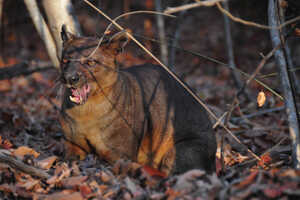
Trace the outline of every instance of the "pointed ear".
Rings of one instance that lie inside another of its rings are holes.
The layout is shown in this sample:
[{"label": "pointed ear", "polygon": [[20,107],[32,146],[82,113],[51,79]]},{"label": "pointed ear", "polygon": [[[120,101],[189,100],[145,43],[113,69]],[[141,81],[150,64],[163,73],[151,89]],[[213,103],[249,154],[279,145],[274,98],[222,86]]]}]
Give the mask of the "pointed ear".
[{"label": "pointed ear", "polygon": [[116,54],[123,50],[123,48],[127,45],[130,40],[130,39],[127,34],[128,30],[124,30],[122,31],[121,31],[113,35],[110,39],[108,44],[109,48],[112,48],[110,49],[115,50]]},{"label": "pointed ear", "polygon": [[66,42],[74,39],[75,37],[76,36],[71,33],[67,31],[67,28],[65,24],[63,24],[62,27],[61,34],[61,38],[63,42],[63,43],[67,43]]}]

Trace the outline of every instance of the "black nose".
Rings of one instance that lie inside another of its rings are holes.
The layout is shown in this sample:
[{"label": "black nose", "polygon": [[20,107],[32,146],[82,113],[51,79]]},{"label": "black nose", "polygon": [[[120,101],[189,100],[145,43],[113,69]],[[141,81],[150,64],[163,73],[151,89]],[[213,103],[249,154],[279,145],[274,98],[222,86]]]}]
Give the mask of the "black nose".
[{"label": "black nose", "polygon": [[73,73],[75,74],[71,74],[68,76],[66,78],[69,84],[73,85],[77,83],[79,81],[80,77],[78,73]]}]

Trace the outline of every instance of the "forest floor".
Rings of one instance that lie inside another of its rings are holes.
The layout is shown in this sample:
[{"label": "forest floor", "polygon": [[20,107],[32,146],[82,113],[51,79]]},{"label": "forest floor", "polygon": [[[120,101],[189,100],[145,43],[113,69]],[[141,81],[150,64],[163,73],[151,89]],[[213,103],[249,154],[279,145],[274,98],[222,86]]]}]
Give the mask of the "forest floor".
[{"label": "forest floor", "polygon": [[[113,199],[273,199],[296,199],[300,194],[300,171],[291,168],[291,151],[287,118],[283,108],[284,104],[281,99],[254,81],[247,86],[248,98],[242,95],[239,100],[239,105],[233,111],[227,125],[243,145],[237,142],[219,126],[215,129],[218,139],[224,134],[224,170],[221,163],[220,150],[217,154],[216,173],[209,175],[200,170],[193,170],[181,175],[166,177],[160,172],[126,161],[119,161],[112,167],[92,154],[82,161],[74,161],[64,160],[63,134],[58,119],[60,102],[56,85],[58,73],[55,69],[0,81],[0,154],[8,154],[31,166],[42,169],[48,174],[46,178],[40,178],[21,171],[0,161],[0,199]],[[237,90],[228,68],[183,51],[183,49],[203,54],[227,63],[227,52],[225,42],[223,16],[216,8],[199,8],[187,12],[181,22],[182,30],[173,70],[192,87],[219,118],[229,109]],[[49,61],[45,48],[34,28],[23,4],[19,3],[9,3],[3,12],[5,16],[1,42],[0,69],[25,62],[29,65],[38,65]],[[265,55],[272,50],[268,31],[232,23],[232,33],[234,41],[235,60],[238,68],[251,75],[262,59],[261,52]],[[140,15],[121,20],[121,24],[132,30],[137,36],[154,54],[159,56],[159,44],[139,37],[145,35],[156,38],[157,29],[154,16]],[[83,3],[77,3],[75,6],[77,15],[85,35],[101,34],[109,23]],[[266,5],[261,2],[259,7],[251,3],[243,6],[237,3],[232,4],[232,14],[261,23],[266,24]],[[119,58],[119,62],[126,67],[147,62],[154,62],[132,42]],[[263,75],[276,72],[275,59],[270,59],[257,77],[281,95],[281,91],[277,74],[263,79]],[[172,40],[177,21],[166,19],[167,35]],[[256,99],[259,92],[264,92],[267,100],[262,107],[258,107]],[[107,4],[107,12],[114,17],[125,11],[110,8]],[[136,1],[131,1],[133,9],[148,9]],[[293,49],[297,49],[299,39],[292,39]],[[247,148],[260,158],[259,160],[248,153]],[[296,65],[300,63],[294,54]],[[247,78],[242,77],[243,82]]]}]

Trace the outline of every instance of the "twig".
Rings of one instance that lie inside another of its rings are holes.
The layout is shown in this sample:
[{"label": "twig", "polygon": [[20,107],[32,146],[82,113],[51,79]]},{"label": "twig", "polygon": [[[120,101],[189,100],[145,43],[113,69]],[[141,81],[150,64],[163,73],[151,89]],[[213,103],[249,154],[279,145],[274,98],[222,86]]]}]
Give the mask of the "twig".
[{"label": "twig", "polygon": [[243,117],[233,117],[229,120],[232,121],[234,123],[236,123],[241,120],[248,119],[262,115],[273,112],[281,111],[284,110],[285,107],[283,106],[279,106],[281,107],[272,108],[258,111],[254,113],[243,115]]},{"label": "twig", "polygon": [[38,66],[33,66],[35,65],[29,66],[28,63],[22,62],[24,63],[19,63],[15,65],[7,67],[1,68],[0,69],[0,80],[8,79],[12,79],[11,78],[23,75],[28,75],[37,72],[44,71],[52,69],[55,69],[52,64],[53,63],[47,63],[41,64]]},{"label": "twig", "polygon": [[244,20],[234,16],[229,12],[223,8],[219,2],[216,2],[216,4],[218,8],[222,13],[226,15],[231,19],[236,22],[246,25],[268,30],[273,29],[281,29],[286,26],[300,20],[300,16],[299,16],[287,21],[284,23],[278,26],[271,27],[269,26],[263,25],[253,22]]},{"label": "twig", "polygon": [[[197,56],[205,59],[211,62],[219,64],[228,68],[231,70],[235,70],[244,76],[249,78],[250,76],[249,74],[237,68],[232,68],[230,65],[213,58],[202,54],[194,51],[184,49],[184,48],[177,46],[173,46],[173,48],[180,49],[181,51],[189,53],[195,56]],[[283,100],[283,97],[278,93],[267,85],[261,81],[256,78],[254,78],[254,82],[255,80],[256,82],[267,90],[269,91],[280,99]],[[135,36],[140,38],[149,40],[155,42],[160,43],[160,41],[152,38],[150,38],[136,34],[132,34]],[[295,70],[298,68],[294,69]],[[275,74],[277,74],[276,72]]]},{"label": "twig", "polygon": [[8,165],[12,168],[20,171],[30,175],[44,179],[46,179],[50,178],[50,175],[44,171],[42,170],[26,164],[21,161],[18,159],[6,153],[5,151],[1,150],[0,151],[0,162]]},{"label": "twig", "polygon": [[[300,138],[299,133],[299,125],[297,113],[297,109],[295,104],[294,97],[288,73],[286,60],[284,54],[282,50],[277,50],[275,53],[275,57],[277,64],[278,70],[280,74],[280,79],[284,95],[285,101],[286,113],[288,118],[289,126],[290,137],[292,142],[292,159],[294,168],[300,168],[300,146],[299,142]],[[269,6],[268,10],[269,24],[272,27],[276,27],[277,23],[276,16],[276,10],[277,4],[274,3],[274,0],[269,0]],[[271,29],[270,33],[273,46],[281,45],[280,34],[276,29]]]},{"label": "twig", "polygon": [[[227,15],[224,14],[224,24],[225,30],[226,44],[228,56],[229,64],[234,70],[232,70],[232,76],[236,86],[238,89],[242,88],[242,83],[239,75],[236,70],[236,67],[233,49],[233,44],[231,32],[230,22],[227,16]],[[228,2],[225,1],[223,4],[226,10],[230,11],[229,10]],[[248,95],[246,95],[247,97],[248,99]]]},{"label": "twig", "polygon": [[256,69],[251,75],[240,89],[236,93],[233,99],[232,103],[230,107],[230,111],[228,113],[225,124],[226,126],[226,122],[228,122],[230,118],[231,114],[233,111],[238,102],[238,98],[242,93],[247,86],[252,81],[262,68],[265,64],[267,60],[273,56],[276,51],[277,50],[281,47],[281,43],[274,48],[273,49],[272,51],[268,53],[268,55],[263,57],[263,58],[259,64]]},{"label": "twig", "polygon": [[[156,18],[158,30],[159,40],[160,38],[161,43],[160,47],[161,59],[165,65],[168,65],[168,48],[166,40],[165,31],[165,23],[163,18],[162,15],[157,15]],[[159,12],[163,11],[162,10],[161,0],[155,0],[155,6],[157,11]]]},{"label": "twig", "polygon": [[164,12],[164,13],[169,14],[179,12],[184,10],[188,10],[194,8],[203,6],[208,7],[214,6],[214,5],[219,2],[223,2],[226,0],[206,0],[208,1],[204,1],[188,4],[181,6],[175,7],[171,8],[173,7],[168,7]]},{"label": "twig", "polygon": [[[171,44],[168,44],[168,45],[170,48],[169,63],[168,63],[170,68],[174,70],[175,66],[175,56],[178,42],[181,32],[182,28],[183,16],[185,15],[186,11],[187,10],[182,10],[184,11],[181,11],[177,19],[177,21],[175,29],[174,39],[173,39]],[[184,4],[189,1],[187,0],[185,0],[184,3]]]},{"label": "twig", "polygon": [[[137,40],[133,37],[130,33],[126,32],[128,37],[133,41],[148,54],[166,70],[185,90],[201,105],[202,105],[205,110],[206,110],[216,121],[218,118],[202,101],[187,85],[180,80],[176,74],[175,74],[166,66],[156,57],[148,50]],[[261,160],[258,156],[247,147],[233,134],[229,128],[224,125],[221,124],[222,127],[240,144],[254,157],[259,160]],[[113,23],[118,29],[123,30],[125,29],[122,27],[99,9],[87,0],[82,0],[85,2],[94,9],[102,15],[107,19]]]},{"label": "twig", "polygon": [[247,86],[257,75],[260,71],[267,61],[268,60],[272,57],[277,50],[281,47],[281,44],[276,44],[278,45],[274,47],[271,52],[268,53],[266,57],[265,55],[259,64],[254,72],[247,80],[243,87],[243,88]]}]

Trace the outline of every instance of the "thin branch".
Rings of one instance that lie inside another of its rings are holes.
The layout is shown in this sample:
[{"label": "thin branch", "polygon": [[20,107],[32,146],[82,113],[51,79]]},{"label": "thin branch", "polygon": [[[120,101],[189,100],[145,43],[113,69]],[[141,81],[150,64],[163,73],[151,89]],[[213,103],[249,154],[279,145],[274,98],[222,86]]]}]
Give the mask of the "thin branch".
[{"label": "thin branch", "polygon": [[263,115],[273,112],[281,111],[285,109],[284,105],[279,107],[266,109],[264,110],[260,110],[254,113],[248,114],[246,114],[241,117],[232,117],[230,120],[231,122],[236,123],[242,120],[248,119],[262,115]]},{"label": "thin branch", "polygon": [[[178,78],[179,77],[175,74],[165,65],[155,56],[148,50],[137,40],[128,32],[126,32],[127,36],[133,41],[148,54],[166,70],[186,91],[201,105],[202,105],[205,110],[216,120],[218,120],[218,118],[205,104],[186,84]],[[221,124],[222,127],[240,144],[254,157],[258,160],[262,160],[258,156],[247,147],[233,134],[229,128],[224,125]],[[85,2],[94,9],[102,15],[111,22],[120,30],[124,30],[124,28],[114,21],[108,16],[95,6],[87,0],[82,0]]]},{"label": "thin branch", "polygon": [[[215,63],[219,64],[228,68],[231,70],[236,70],[236,71],[244,76],[249,78],[250,76],[249,74],[243,71],[238,68],[232,68],[230,65],[216,59],[202,54],[194,51],[188,50],[185,49],[179,46],[171,46],[184,52],[192,54],[192,55],[200,57],[209,61]],[[283,100],[283,97],[278,93],[267,85],[261,81],[256,78],[254,78],[255,83],[256,82],[267,90],[269,91],[280,99]],[[150,38],[136,34],[132,34],[135,36],[144,39],[146,39],[153,42],[160,43],[160,41],[156,39]],[[170,44],[169,45],[170,47]],[[275,74],[276,76],[276,73]]]},{"label": "thin branch", "polygon": [[214,6],[214,5],[219,2],[223,2],[226,0],[209,0],[205,1],[201,1],[194,3],[184,5],[176,7],[168,7],[164,12],[164,13],[169,14],[179,12],[186,10],[188,10],[194,8],[203,6],[208,7]]},{"label": "thin branch", "polygon": [[[159,40],[160,38],[161,43],[160,47],[161,59],[162,60],[164,64],[168,65],[168,48],[166,40],[165,29],[165,22],[163,17],[161,16],[163,15],[158,15],[157,14],[156,19],[158,30]],[[155,0],[155,6],[157,11],[160,12],[162,11],[162,4],[161,0]]]},{"label": "thin branch", "polygon": [[269,58],[270,59],[273,56],[276,51],[277,50],[281,47],[281,43],[274,48],[273,49],[272,51],[268,53],[268,55],[263,57],[263,58],[259,64],[256,69],[252,74],[247,80],[241,88],[236,93],[234,97],[228,113],[230,113],[226,116],[225,125],[226,125],[229,120],[231,116],[231,114],[235,108],[239,101],[238,100],[239,95],[240,95],[249,84],[256,76],[265,64]]},{"label": "thin branch", "polygon": [[43,170],[42,170],[26,164],[24,163],[20,160],[6,153],[5,151],[1,150],[0,151],[0,162],[6,164],[10,167],[14,169],[18,170],[24,173],[28,174],[32,176],[38,177],[42,179],[46,179],[50,178],[50,175]]},{"label": "thin branch", "polygon": [[0,80],[9,79],[19,76],[23,75],[23,76],[31,74],[36,72],[47,71],[45,70],[55,69],[53,66],[53,64],[48,62],[42,64],[36,65],[28,65],[28,63],[22,62],[24,63],[19,63],[15,65],[7,67],[1,68],[0,69]]},{"label": "thin branch", "polygon": [[[178,40],[179,40],[182,28],[183,20],[185,18],[183,18],[186,12],[186,10],[182,10],[184,11],[181,11],[178,17],[175,29],[174,38],[171,44],[168,44],[168,45],[170,48],[169,63],[168,63],[170,68],[174,70],[175,66],[175,57],[177,48]],[[184,3],[184,4],[188,2],[188,0],[185,0]]]},{"label": "thin branch", "polygon": [[300,16],[297,17],[293,19],[289,20],[282,24],[278,26],[271,27],[269,26],[263,25],[253,22],[244,20],[240,18],[234,16],[229,12],[223,8],[219,2],[216,2],[216,4],[218,8],[222,13],[226,15],[231,19],[236,22],[246,25],[268,30],[273,29],[281,29],[286,26],[300,20]]},{"label": "thin branch", "polygon": [[[242,84],[241,79],[239,75],[236,70],[236,66],[235,61],[233,49],[233,44],[231,30],[230,22],[228,17],[224,13],[224,24],[225,30],[226,44],[228,56],[229,64],[234,70],[230,71],[232,72],[232,76],[236,86],[238,89],[242,88]],[[226,10],[230,11],[229,10],[228,2],[224,2],[223,4]],[[246,97],[249,98],[248,96],[246,93]]]},{"label": "thin branch", "polygon": [[[289,126],[290,137],[292,142],[292,159],[294,168],[300,168],[300,146],[299,125],[297,113],[297,109],[295,103],[293,91],[291,85],[285,57],[283,51],[278,49],[275,53],[275,57],[277,64],[278,70],[280,74],[280,79],[284,95],[286,112],[288,118]],[[278,23],[277,20],[276,7],[278,6],[273,0],[269,0],[269,6],[268,10],[269,24],[272,27],[276,27]],[[281,45],[280,33],[275,29],[271,29],[270,33],[273,46]]]}]

